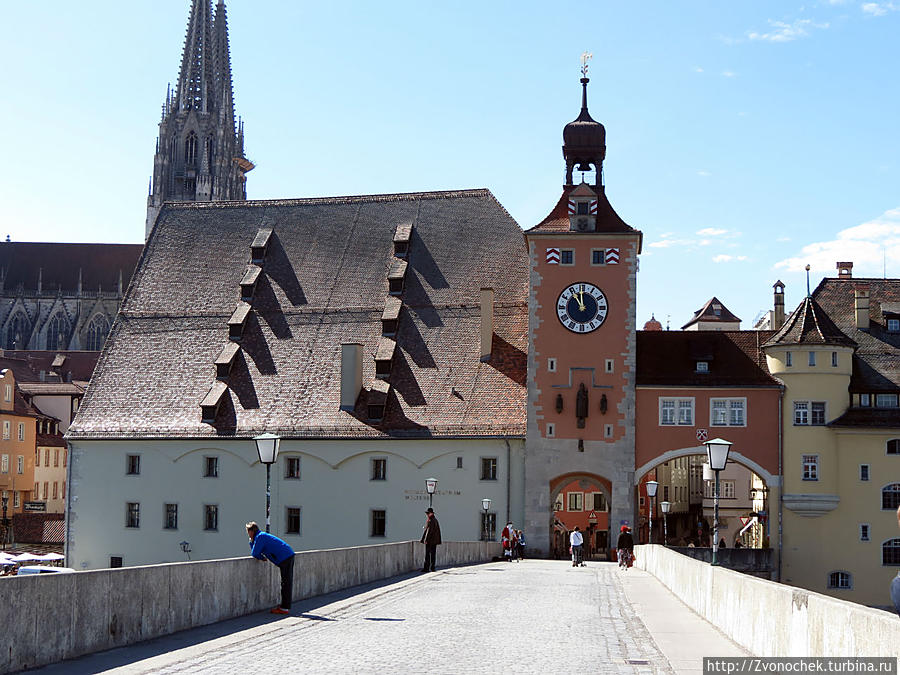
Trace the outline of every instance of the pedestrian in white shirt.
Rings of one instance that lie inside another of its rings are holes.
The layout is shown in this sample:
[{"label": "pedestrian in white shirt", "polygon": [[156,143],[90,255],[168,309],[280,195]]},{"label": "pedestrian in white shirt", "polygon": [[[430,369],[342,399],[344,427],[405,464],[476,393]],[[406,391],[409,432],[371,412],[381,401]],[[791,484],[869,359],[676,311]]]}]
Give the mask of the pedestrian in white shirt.
[{"label": "pedestrian in white shirt", "polygon": [[577,525],[574,530],[570,535],[570,542],[572,557],[572,566],[585,565],[582,559],[583,541],[583,536]]}]

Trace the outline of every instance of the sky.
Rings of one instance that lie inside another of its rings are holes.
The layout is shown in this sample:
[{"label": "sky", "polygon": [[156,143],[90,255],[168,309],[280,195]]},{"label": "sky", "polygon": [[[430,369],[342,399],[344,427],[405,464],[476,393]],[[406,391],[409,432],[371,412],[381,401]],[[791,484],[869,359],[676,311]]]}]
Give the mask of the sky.
[{"label": "sky", "polygon": [[[714,295],[751,327],[759,313],[772,307],[772,283],[784,281],[788,311],[805,297],[807,263],[814,287],[823,276],[835,276],[837,260],[852,260],[854,277],[900,277],[900,1],[816,0],[584,2],[307,2],[303,0],[229,0],[228,9],[236,110],[245,122],[246,154],[258,167],[247,176],[250,199],[351,195],[488,187],[524,229],[537,224],[557,202],[563,184],[562,128],[580,112],[580,55],[590,52],[589,112],[607,127],[606,191],[623,220],[644,233],[638,288],[638,328],[652,316],[676,330]],[[0,234],[16,241],[141,242],[158,122],[167,84],[177,80],[190,0],[25,3],[0,0],[4,19],[0,32],[5,67],[0,73],[0,123],[6,160],[0,163]]]}]

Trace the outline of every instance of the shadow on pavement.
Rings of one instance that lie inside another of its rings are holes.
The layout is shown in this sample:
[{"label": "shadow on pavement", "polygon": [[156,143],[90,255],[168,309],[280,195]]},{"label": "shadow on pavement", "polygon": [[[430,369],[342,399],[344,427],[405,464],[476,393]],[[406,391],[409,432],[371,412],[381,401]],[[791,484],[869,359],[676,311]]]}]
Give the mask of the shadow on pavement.
[{"label": "shadow on pavement", "polygon": [[[335,621],[335,619],[315,614],[310,611],[357,595],[393,585],[408,579],[422,577],[421,573],[416,572],[393,577],[327,594],[294,602],[290,615],[275,616],[263,611],[220,622],[182,631],[151,640],[92,654],[27,671],[30,674],[55,675],[87,675],[136,664],[142,661],[183,649],[195,648],[214,640],[271,624],[276,624],[287,619],[321,621]],[[403,621],[400,619],[370,618],[374,621]]]}]

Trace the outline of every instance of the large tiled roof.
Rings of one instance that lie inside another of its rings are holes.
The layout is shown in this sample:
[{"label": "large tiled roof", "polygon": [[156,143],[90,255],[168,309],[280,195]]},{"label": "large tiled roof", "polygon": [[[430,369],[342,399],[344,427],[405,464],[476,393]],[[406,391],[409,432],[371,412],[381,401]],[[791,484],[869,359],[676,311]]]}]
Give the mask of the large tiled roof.
[{"label": "large tiled roof", "polygon": [[[779,386],[778,382],[769,374],[762,346],[772,335],[772,331],[637,331],[637,364],[636,385],[641,386],[714,387],[735,386]],[[697,372],[697,361],[705,361],[708,365],[708,372]]]},{"label": "large tiled roof", "polygon": [[855,341],[842,331],[830,317],[828,309],[820,306],[814,297],[806,297],[797,309],[790,315],[781,328],[768,342],[766,346],[787,345],[822,345],[855,346]]},{"label": "large tiled roof", "polygon": [[[569,194],[579,186],[566,186],[557,204],[547,216],[537,225],[526,231],[530,233],[548,233],[571,232],[568,208]],[[598,195],[598,211],[596,217],[596,232],[609,233],[637,233],[639,232],[623,221],[613,208],[606,196],[604,189],[600,189]]]},{"label": "large tiled roof", "polygon": [[20,242],[0,242],[0,268],[4,272],[3,287],[8,291],[14,291],[21,285],[24,290],[36,291],[40,275],[42,291],[65,291],[72,292],[77,291],[80,273],[83,290],[94,292],[101,288],[105,291],[117,291],[121,271],[123,290],[127,285],[143,248],[143,244],[64,243]]},{"label": "large tiled roof", "polygon": [[714,322],[739,323],[741,320],[726,307],[714,296],[701,308],[695,312],[693,316],[681,329],[684,329],[698,322]]},{"label": "large tiled roof", "polygon": [[[900,333],[888,333],[885,315],[888,311],[900,309],[900,279],[856,278],[852,279],[828,278],[822,280],[812,296],[843,333],[857,345],[854,355],[853,372],[850,383],[850,390],[854,392],[897,392],[900,387]],[[870,324],[868,329],[860,329],[856,327],[854,294],[857,288],[869,290],[869,310]]]},{"label": "large tiled roof", "polygon": [[[487,190],[248,202],[168,204],[162,210],[69,435],[73,438],[250,436],[267,429],[287,437],[524,436],[527,335],[527,254],[521,229]],[[413,225],[385,417],[380,423],[368,420],[368,391],[376,383],[374,355],[378,349],[394,253],[394,237],[402,225]],[[254,239],[269,227],[273,232],[223,400],[214,424],[202,423],[200,404],[215,382],[215,363],[229,341],[227,324],[239,302]],[[340,411],[341,343],[363,344],[363,391],[354,411]],[[493,357],[480,362],[480,289],[491,286],[495,292]]]}]

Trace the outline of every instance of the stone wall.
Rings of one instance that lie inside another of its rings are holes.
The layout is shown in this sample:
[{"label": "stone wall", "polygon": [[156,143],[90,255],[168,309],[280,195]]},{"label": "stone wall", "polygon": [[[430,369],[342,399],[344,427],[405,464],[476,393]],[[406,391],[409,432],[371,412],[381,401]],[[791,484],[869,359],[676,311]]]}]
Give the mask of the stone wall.
[{"label": "stone wall", "polygon": [[[798,588],[761,579],[690,558],[658,545],[636,546],[637,565],[655,576],[688,606],[717,627],[727,636],[757,656],[867,656],[898,656],[900,652],[900,621],[894,614]],[[889,588],[884,588],[885,603],[889,603]]]},{"label": "stone wall", "polygon": [[[0,607],[4,607],[4,647],[0,652],[0,674],[39,666],[134,643],[271,608],[279,603],[279,570],[270,563],[245,557],[218,560],[174,563],[149,566],[5,578],[0,579]],[[296,555],[293,599],[300,600],[418,570],[424,557],[424,547],[416,541],[362,547],[301,552]],[[499,544],[491,542],[447,542],[438,548],[439,566],[484,562],[501,553]]]}]

